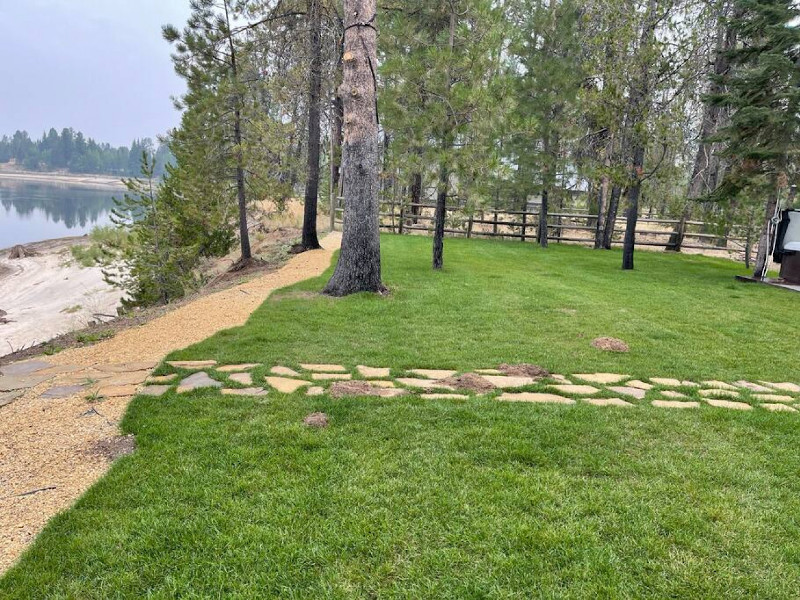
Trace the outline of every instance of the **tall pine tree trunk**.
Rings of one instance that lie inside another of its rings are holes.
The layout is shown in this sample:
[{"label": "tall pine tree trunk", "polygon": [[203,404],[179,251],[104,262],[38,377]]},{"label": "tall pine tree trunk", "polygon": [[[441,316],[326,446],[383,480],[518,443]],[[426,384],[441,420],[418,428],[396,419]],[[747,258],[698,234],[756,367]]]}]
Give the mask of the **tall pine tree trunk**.
[{"label": "tall pine tree trunk", "polygon": [[440,271],[443,267],[444,235],[446,212],[446,205],[449,188],[449,170],[444,162],[440,167],[435,216],[433,247],[433,268]]},{"label": "tall pine tree trunk", "polygon": [[320,172],[320,104],[322,77],[321,36],[321,15],[320,0],[307,0],[307,18],[309,26],[309,50],[311,59],[309,76],[308,121],[308,153],[307,176],[304,203],[304,217],[302,235],[302,245],[305,250],[320,248],[317,232],[317,214]]},{"label": "tall pine tree trunk", "polygon": [[548,248],[548,230],[549,192],[547,189],[543,189],[541,193],[541,202],[539,214],[539,219],[537,235],[537,241],[542,248]]},{"label": "tall pine tree trunk", "polygon": [[639,143],[635,148],[633,154],[633,176],[632,183],[627,191],[628,206],[626,212],[626,228],[623,249],[623,270],[630,270],[634,269],[634,257],[636,234],[636,228],[638,219],[639,201],[641,190],[641,176],[645,153],[643,145]]},{"label": "tall pine tree trunk", "polygon": [[[606,174],[601,179],[598,192],[598,203],[597,201],[598,216],[595,229],[594,249],[602,249],[605,235],[606,215],[610,185],[610,177]],[[606,128],[603,135],[605,140],[604,157],[604,167],[609,168],[611,164],[611,154],[613,150],[613,139],[609,134]]]},{"label": "tall pine tree trunk", "polygon": [[341,92],[344,102],[343,170],[345,205],[342,242],[340,256],[333,275],[323,292],[336,297],[361,292],[380,292],[384,290],[381,279],[378,186],[379,150],[376,92],[377,47],[376,12],[376,0],[344,0],[345,29],[344,76]]},{"label": "tall pine tree trunk", "polygon": [[602,245],[603,249],[610,250],[612,247],[613,238],[615,231],[619,207],[619,202],[622,192],[621,186],[615,185],[612,188],[605,220]]}]

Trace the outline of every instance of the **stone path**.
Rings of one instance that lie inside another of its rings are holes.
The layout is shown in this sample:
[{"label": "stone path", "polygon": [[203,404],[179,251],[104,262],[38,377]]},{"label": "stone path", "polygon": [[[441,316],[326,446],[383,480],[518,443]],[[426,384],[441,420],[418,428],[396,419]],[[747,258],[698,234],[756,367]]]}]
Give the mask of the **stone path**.
[{"label": "stone path", "polygon": [[[107,453],[97,450],[119,435],[118,425],[132,396],[138,391],[153,396],[160,395],[181,383],[176,377],[149,377],[149,372],[171,352],[203,340],[221,330],[242,325],[273,291],[320,274],[329,267],[333,252],[339,247],[341,234],[334,232],[321,241],[325,249],[296,255],[282,268],[237,286],[193,300],[150,322],[118,333],[115,337],[92,346],[67,350],[54,356],[0,367],[0,574],[10,566],[52,516],[70,506],[85,490],[106,473],[111,463]],[[260,387],[236,384],[235,393],[261,394]],[[246,372],[255,365],[237,365],[230,372]],[[204,382],[198,378],[192,385]]]}]

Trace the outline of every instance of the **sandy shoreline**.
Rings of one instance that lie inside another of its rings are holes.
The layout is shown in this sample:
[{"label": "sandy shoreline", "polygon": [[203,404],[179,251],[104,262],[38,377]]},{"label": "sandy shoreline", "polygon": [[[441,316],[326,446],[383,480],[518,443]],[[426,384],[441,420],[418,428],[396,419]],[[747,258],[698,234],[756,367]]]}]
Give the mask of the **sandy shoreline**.
[{"label": "sandy shoreline", "polygon": [[89,187],[107,189],[123,189],[125,187],[120,178],[108,175],[91,175],[45,172],[40,173],[36,172],[25,172],[0,170],[0,182],[43,183],[70,185],[78,187]]}]

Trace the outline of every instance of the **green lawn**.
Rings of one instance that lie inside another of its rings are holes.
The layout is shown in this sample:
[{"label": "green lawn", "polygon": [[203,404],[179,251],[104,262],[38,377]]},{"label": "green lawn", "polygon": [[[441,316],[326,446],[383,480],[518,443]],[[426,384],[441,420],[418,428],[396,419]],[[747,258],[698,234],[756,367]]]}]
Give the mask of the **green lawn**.
[{"label": "green lawn", "polygon": [[[800,417],[758,410],[742,413],[706,407],[693,411],[504,404],[488,398],[452,401],[306,398],[302,393],[243,399],[203,392],[134,400],[123,428],[137,435],[138,452],[124,459],[71,510],[53,520],[18,566],[0,581],[0,598],[594,598],[797,598],[800,585]],[[798,380],[796,318],[800,295],[731,280],[742,268],[721,260],[639,253],[636,273],[619,272],[619,254],[556,246],[545,252],[523,244],[447,240],[445,273],[429,271],[429,239],[384,237],[385,280],[393,292],[389,298],[358,297],[336,300],[301,293],[321,289],[325,276],[274,296],[246,324],[172,356],[289,365],[310,361],[381,366],[479,368],[502,362],[535,362],[561,373],[608,369],[641,377]],[[621,337],[633,347],[629,355],[604,354],[590,347],[591,338],[602,335]],[[330,414],[331,427],[308,431],[300,422],[315,409]]]}]

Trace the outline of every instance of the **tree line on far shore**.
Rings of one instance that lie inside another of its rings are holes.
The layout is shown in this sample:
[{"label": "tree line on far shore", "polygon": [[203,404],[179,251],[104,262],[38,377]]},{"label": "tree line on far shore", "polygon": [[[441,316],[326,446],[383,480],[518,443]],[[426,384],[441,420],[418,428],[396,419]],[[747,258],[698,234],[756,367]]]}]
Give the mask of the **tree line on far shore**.
[{"label": "tree line on far shore", "polygon": [[106,143],[100,143],[71,128],[65,128],[59,133],[54,127],[37,139],[32,139],[27,131],[17,131],[11,136],[5,135],[0,138],[0,163],[8,163],[13,160],[16,166],[30,171],[63,171],[80,174],[94,174],[124,176],[137,176],[140,171],[142,152],[155,156],[155,174],[159,177],[165,175],[165,167],[172,160],[168,143],[155,143],[149,138],[135,139],[129,147],[114,147]]}]

